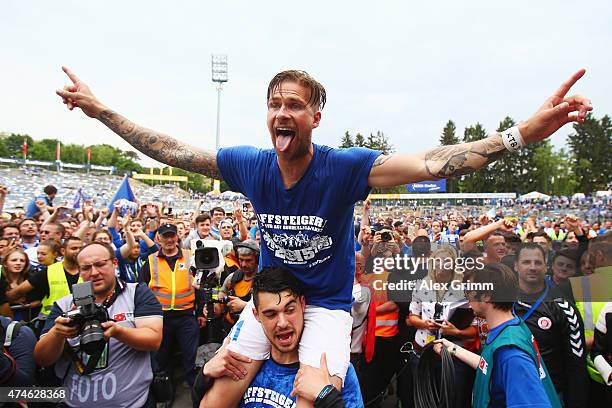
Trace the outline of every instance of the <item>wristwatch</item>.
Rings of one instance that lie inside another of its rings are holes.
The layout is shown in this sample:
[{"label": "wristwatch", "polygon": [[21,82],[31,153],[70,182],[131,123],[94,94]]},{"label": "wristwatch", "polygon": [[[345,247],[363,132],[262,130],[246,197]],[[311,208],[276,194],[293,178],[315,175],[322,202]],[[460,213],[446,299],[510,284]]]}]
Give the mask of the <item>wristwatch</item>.
[{"label": "wristwatch", "polygon": [[335,387],[331,384],[328,384],[321,390],[314,402],[317,403],[323,400],[334,388]]}]

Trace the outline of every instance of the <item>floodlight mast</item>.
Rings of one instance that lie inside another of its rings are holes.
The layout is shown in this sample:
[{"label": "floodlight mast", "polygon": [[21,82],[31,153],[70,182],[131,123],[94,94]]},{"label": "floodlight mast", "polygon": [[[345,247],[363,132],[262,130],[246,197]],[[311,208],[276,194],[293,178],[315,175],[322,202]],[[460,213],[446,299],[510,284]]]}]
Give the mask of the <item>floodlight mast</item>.
[{"label": "floodlight mast", "polygon": [[220,114],[221,96],[221,92],[223,88],[223,83],[228,81],[228,72],[227,55],[223,54],[213,54],[211,59],[212,77],[212,81],[217,83],[217,115],[216,138],[216,149],[218,150],[220,147]]}]

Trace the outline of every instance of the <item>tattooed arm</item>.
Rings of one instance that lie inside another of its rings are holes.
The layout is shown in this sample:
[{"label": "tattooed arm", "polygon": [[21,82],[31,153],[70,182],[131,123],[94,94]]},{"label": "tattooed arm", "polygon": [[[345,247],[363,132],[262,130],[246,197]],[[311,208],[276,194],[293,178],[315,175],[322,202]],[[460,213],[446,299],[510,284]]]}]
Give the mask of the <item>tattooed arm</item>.
[{"label": "tattooed arm", "polygon": [[409,155],[379,156],[373,164],[369,179],[369,185],[373,187],[388,187],[426,180],[455,177],[471,173],[499,159],[509,152],[504,145],[500,134],[496,134],[485,139],[474,142],[448,146],[443,146],[418,155]]},{"label": "tattooed arm", "polygon": [[184,143],[164,134],[137,125],[114,111],[106,109],[99,114],[96,118],[141,152],[154,159],[171,166],[198,173],[217,179],[221,179],[216,160],[216,152],[209,150],[203,150]]},{"label": "tattooed arm", "polygon": [[64,71],[72,81],[72,85],[65,86],[63,90],[58,90],[57,94],[62,97],[64,102],[70,110],[78,107],[88,116],[97,119],[141,152],[158,161],[171,166],[198,173],[217,179],[222,179],[216,161],[216,152],[197,148],[182,142],[162,133],[142,127],[106,107],[94,96],[89,87],[67,68],[63,67]]},{"label": "tattooed arm", "polygon": [[[497,133],[485,139],[469,143],[439,147],[418,155],[411,155],[379,156],[373,164],[368,180],[369,186],[382,188],[389,187],[426,180],[455,177],[471,173],[499,159],[509,153],[503,143],[501,134]],[[590,100],[581,96],[565,97],[571,87],[584,75],[585,71],[580,70],[567,80],[552,96],[547,99],[539,110],[530,118],[519,126],[519,130],[525,143],[528,144],[543,140],[550,136],[565,124],[570,122],[583,123],[589,110],[593,110]]]}]

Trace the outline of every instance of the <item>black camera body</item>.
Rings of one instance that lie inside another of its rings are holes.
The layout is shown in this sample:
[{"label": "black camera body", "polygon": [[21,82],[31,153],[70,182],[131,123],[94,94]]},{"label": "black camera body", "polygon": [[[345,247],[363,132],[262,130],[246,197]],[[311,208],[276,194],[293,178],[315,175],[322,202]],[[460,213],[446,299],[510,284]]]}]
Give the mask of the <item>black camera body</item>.
[{"label": "black camera body", "polygon": [[381,239],[381,241],[384,242],[388,242],[392,241],[393,238],[391,233],[388,231],[384,231],[380,233]]},{"label": "black camera body", "polygon": [[92,282],[86,282],[73,285],[73,297],[76,308],[61,315],[70,319],[69,326],[79,327],[80,343],[80,349],[86,353],[91,355],[100,350],[105,346],[104,331],[100,324],[111,320],[106,307],[95,303],[95,298],[93,294]]}]

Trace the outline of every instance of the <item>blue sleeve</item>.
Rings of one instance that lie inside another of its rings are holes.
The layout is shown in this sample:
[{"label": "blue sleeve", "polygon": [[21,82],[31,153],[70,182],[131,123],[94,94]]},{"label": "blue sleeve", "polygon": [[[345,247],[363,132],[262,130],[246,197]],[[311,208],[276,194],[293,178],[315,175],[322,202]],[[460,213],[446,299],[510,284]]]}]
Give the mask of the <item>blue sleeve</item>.
[{"label": "blue sleeve", "polygon": [[338,183],[333,187],[344,190],[338,192],[338,196],[348,198],[351,203],[366,199],[372,188],[368,185],[368,179],[372,166],[374,162],[381,152],[359,147],[344,149],[333,149],[331,159],[327,163],[333,167],[328,170],[337,175]]},{"label": "blue sleeve", "polygon": [[342,397],[344,401],[346,408],[363,408],[364,406],[363,400],[357,376],[354,368],[352,364],[349,365],[345,379],[344,386],[342,390]]},{"label": "blue sleeve", "polygon": [[143,283],[139,283],[136,287],[134,302],[135,302],[134,313],[135,318],[141,317],[162,316],[162,310],[161,305],[147,285]]},{"label": "blue sleeve", "polygon": [[152,246],[145,249],[147,250],[143,251],[141,250],[140,257],[144,260],[145,260],[149,257],[148,256],[159,251],[159,247],[156,243]]},{"label": "blue sleeve", "polygon": [[56,318],[63,314],[63,312],[56,303],[54,303],[52,309],[46,319],[45,324],[41,332],[41,336],[46,333],[54,326]]},{"label": "blue sleeve", "polygon": [[[9,353],[15,360],[17,365],[15,373],[10,382],[3,386],[29,386],[33,385],[34,378],[35,364],[33,353],[36,342],[36,338],[32,330],[26,326],[21,326],[17,335],[13,340],[9,349]],[[1,373],[0,377],[4,377]]]},{"label": "blue sleeve", "polygon": [[108,227],[108,230],[112,236],[113,244],[118,248],[120,248],[124,243],[120,235],[119,235],[114,227]]},{"label": "blue sleeve", "polygon": [[261,149],[250,146],[238,146],[219,149],[217,155],[217,165],[224,180],[228,185],[232,191],[239,192],[248,197],[250,190],[249,186],[252,184],[253,175],[258,173],[255,169],[259,168],[261,163],[257,163],[261,160]]},{"label": "blue sleeve", "polygon": [[533,359],[525,352],[515,347],[505,347],[497,350],[495,354],[495,360],[494,369],[492,375],[492,399],[499,401],[505,402],[507,408],[548,408],[552,406],[547,396],[545,389],[539,376],[539,371]]}]

